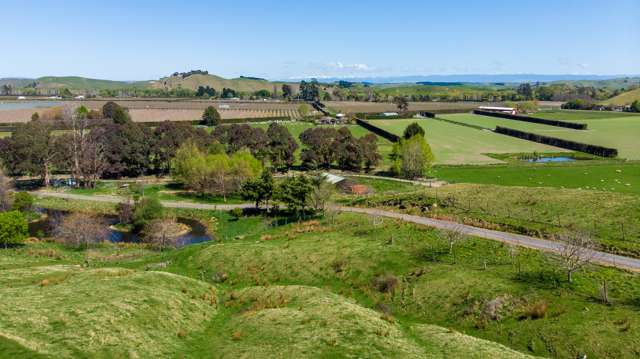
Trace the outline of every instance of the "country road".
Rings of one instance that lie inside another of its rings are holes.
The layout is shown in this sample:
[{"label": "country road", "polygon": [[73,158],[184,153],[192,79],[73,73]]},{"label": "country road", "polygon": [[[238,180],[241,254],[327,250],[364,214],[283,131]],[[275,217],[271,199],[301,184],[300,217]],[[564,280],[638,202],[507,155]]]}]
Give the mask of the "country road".
[{"label": "country road", "polygon": [[[561,243],[529,236],[497,231],[475,227],[454,222],[423,217],[372,208],[366,208],[337,206],[336,209],[343,212],[349,212],[396,219],[403,221],[446,230],[456,230],[466,235],[488,239],[547,252],[558,253],[562,247]],[[637,272],[640,272],[640,259],[628,257],[597,251],[592,251],[592,261],[599,264]],[[120,197],[99,195],[93,196],[56,192],[49,192],[37,191],[30,194],[41,197],[51,197],[74,200],[82,200],[109,203],[119,203],[126,200]],[[211,210],[230,210],[236,208],[251,208],[254,204],[203,204],[190,202],[162,201],[163,206],[170,208],[177,208]]]}]

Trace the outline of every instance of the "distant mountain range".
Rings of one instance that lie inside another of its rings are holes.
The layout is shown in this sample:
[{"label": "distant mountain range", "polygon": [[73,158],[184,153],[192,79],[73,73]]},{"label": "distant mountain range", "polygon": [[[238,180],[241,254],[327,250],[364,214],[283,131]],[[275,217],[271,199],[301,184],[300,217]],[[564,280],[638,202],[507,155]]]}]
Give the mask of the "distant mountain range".
[{"label": "distant mountain range", "polygon": [[[421,75],[378,77],[354,77],[346,78],[332,77],[320,78],[319,81],[324,82],[335,82],[340,81],[359,82],[363,82],[375,84],[390,84],[413,83],[425,82],[446,83],[477,83],[481,84],[494,83],[514,83],[537,82],[579,81],[598,81],[615,79],[634,78],[640,78],[640,75],[600,75],[556,74],[451,74],[449,75]],[[306,78],[303,80],[311,80]]]}]

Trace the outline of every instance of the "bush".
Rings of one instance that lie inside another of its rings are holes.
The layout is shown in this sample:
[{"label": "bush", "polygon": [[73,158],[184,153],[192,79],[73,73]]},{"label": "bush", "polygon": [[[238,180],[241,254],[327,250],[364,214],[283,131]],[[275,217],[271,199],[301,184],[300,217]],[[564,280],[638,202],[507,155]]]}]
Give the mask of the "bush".
[{"label": "bush", "polygon": [[372,279],[372,286],[378,291],[382,293],[393,293],[399,284],[399,280],[396,276],[389,274],[384,275],[379,275]]},{"label": "bush", "polygon": [[528,306],[525,311],[525,316],[532,319],[540,319],[545,317],[548,310],[548,303],[545,301],[539,301]]},{"label": "bush", "polygon": [[108,239],[109,233],[105,223],[98,218],[93,216],[81,213],[72,213],[64,218],[60,226],[55,231],[56,235],[64,245],[73,248],[83,249]]},{"label": "bush", "polygon": [[147,224],[153,221],[162,217],[164,213],[164,208],[160,202],[157,198],[143,198],[135,204],[133,211],[133,223],[135,231],[139,231],[143,229]]},{"label": "bush", "polygon": [[208,106],[205,110],[202,116],[201,124],[207,126],[217,126],[221,121],[221,116],[214,106]]},{"label": "bush", "polygon": [[238,220],[241,216],[242,218],[243,213],[243,209],[241,208],[232,208],[234,209],[230,210],[230,215],[236,220]]},{"label": "bush", "polygon": [[9,212],[4,212],[0,213],[0,241],[6,249],[10,245],[22,244],[28,235],[28,224],[23,214],[17,211],[11,211]]},{"label": "bush", "polygon": [[34,198],[29,193],[25,192],[16,192],[13,197],[13,202],[12,209],[18,211],[22,212],[26,212],[31,211],[34,202]]}]

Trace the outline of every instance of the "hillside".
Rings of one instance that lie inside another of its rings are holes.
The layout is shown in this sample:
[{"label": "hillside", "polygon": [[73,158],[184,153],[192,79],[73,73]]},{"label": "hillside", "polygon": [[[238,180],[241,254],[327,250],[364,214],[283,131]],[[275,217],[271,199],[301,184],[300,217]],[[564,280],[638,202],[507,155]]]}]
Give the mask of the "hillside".
[{"label": "hillside", "polygon": [[[212,87],[219,91],[225,88],[230,88],[242,92],[254,92],[260,90],[266,90],[272,92],[275,86],[280,92],[283,82],[269,82],[271,81],[244,78],[226,79],[219,76],[208,74],[195,74],[186,77],[176,76],[164,77],[157,81],[152,81],[150,85],[152,88],[169,90],[179,88],[183,88],[195,90],[200,86],[207,86]],[[292,84],[292,86],[297,87],[297,84]]]},{"label": "hillside", "polygon": [[48,89],[63,88],[67,88],[73,91],[76,90],[112,90],[136,87],[146,87],[149,83],[146,81],[132,82],[96,79],[74,76],[57,77],[53,76],[49,76],[45,77],[41,77],[34,80],[36,83],[36,88]]},{"label": "hillside", "polygon": [[628,105],[637,100],[640,101],[640,88],[638,88],[633,90],[625,92],[617,96],[611,98],[602,102],[603,104],[610,105],[615,105],[619,106]]}]

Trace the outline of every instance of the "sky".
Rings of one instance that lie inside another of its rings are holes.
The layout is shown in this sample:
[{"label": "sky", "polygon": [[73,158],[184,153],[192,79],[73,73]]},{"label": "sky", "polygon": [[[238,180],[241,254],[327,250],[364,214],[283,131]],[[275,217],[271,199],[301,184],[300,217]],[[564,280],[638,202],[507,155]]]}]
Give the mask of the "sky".
[{"label": "sky", "polygon": [[446,74],[504,74],[525,73],[548,74],[640,74],[640,0],[607,0],[469,1],[371,0],[187,1],[140,0],[136,1],[58,1],[3,0],[0,4],[0,22],[4,30],[0,45],[0,77],[79,76],[117,80],[149,80],[192,69],[202,69],[225,77],[254,76],[272,79],[295,79],[305,77],[363,77]]}]

